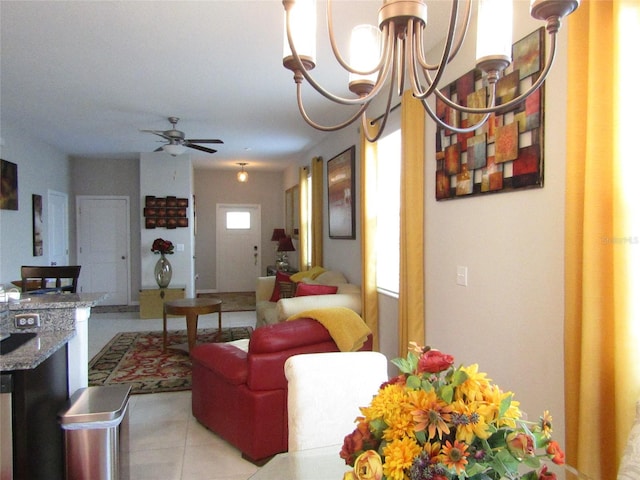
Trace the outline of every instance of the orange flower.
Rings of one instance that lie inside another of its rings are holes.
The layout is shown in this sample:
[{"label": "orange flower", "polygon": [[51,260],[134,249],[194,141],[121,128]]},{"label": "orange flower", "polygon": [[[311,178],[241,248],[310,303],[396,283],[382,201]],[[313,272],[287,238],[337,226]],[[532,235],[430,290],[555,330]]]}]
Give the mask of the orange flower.
[{"label": "orange flower", "polygon": [[468,446],[465,444],[456,440],[452,446],[451,441],[447,441],[445,446],[442,449],[443,457],[442,462],[449,468],[454,468],[459,476],[465,470],[465,466],[468,464],[467,457],[470,455],[467,451]]},{"label": "orange flower", "polygon": [[535,454],[534,441],[532,437],[522,432],[512,432],[507,437],[507,443],[509,449],[515,457],[521,460],[525,457],[532,456]]},{"label": "orange flower", "polygon": [[565,463],[565,455],[563,451],[559,445],[556,441],[551,440],[546,448],[546,452],[552,457],[552,461],[557,464],[561,465]]},{"label": "orange flower", "polygon": [[450,430],[447,424],[451,419],[452,406],[439,399],[434,391],[425,392],[424,390],[417,390],[408,392],[409,403],[414,407],[411,411],[415,425],[415,431],[418,432],[426,429],[428,432],[428,440],[438,438],[442,439],[444,434],[449,434]]}]

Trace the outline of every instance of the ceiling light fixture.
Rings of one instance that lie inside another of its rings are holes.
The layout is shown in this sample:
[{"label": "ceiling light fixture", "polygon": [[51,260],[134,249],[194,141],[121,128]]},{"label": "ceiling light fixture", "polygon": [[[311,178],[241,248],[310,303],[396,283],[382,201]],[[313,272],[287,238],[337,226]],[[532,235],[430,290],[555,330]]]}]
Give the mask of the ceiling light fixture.
[{"label": "ceiling light fixture", "polygon": [[172,140],[172,142],[163,146],[162,149],[166,152],[175,157],[176,156],[180,155],[186,152],[187,148],[187,147],[179,143],[173,142]]},{"label": "ceiling light fixture", "polygon": [[243,162],[236,163],[241,166],[241,171],[237,173],[237,180],[242,183],[244,183],[248,181],[248,176],[249,178],[248,172],[244,171],[244,166],[248,164],[249,163]]},{"label": "ceiling light fixture", "polygon": [[[527,91],[510,101],[497,107],[495,103],[496,82],[511,62],[512,0],[479,0],[476,51],[476,67],[483,72],[489,85],[487,107],[471,108],[457,104],[441,93],[438,87],[447,65],[456,55],[464,42],[470,21],[473,0],[463,0],[464,12],[459,23],[458,18],[460,0],[452,0],[448,32],[439,63],[431,64],[426,61],[423,42],[427,23],[427,0],[384,0],[378,12],[379,26],[361,25],[354,27],[351,37],[350,64],[344,60],[337,47],[333,32],[331,0],[327,0],[327,22],[329,38],[334,55],[342,67],[349,72],[349,89],[356,97],[346,98],[335,95],[318,84],[309,73],[316,66],[315,53],[315,0],[283,0],[285,12],[285,40],[283,65],[293,71],[297,90],[297,102],[301,115],[307,123],[318,130],[333,131],[346,127],[360,118],[366,138],[371,142],[376,141],[383,132],[390,110],[393,91],[396,84],[398,96],[402,95],[406,75],[415,97],[420,99],[429,116],[442,127],[458,132],[471,132],[484,124],[491,113],[516,105],[538,89],[545,80],[553,64],[556,48],[556,35],[561,26],[562,19],[580,6],[580,0],[530,0],[530,13],[532,17],[545,21],[551,44],[550,52],[543,71]],[[359,106],[354,115],[343,122],[332,126],[323,126],[313,121],[307,114],[303,106],[301,88],[304,78],[326,98],[338,104]],[[478,123],[467,128],[458,128],[439,119],[427,101],[433,94],[450,107],[468,114],[479,114],[483,117]],[[371,102],[382,90],[391,74],[385,111],[377,135],[371,131],[366,112]]]}]

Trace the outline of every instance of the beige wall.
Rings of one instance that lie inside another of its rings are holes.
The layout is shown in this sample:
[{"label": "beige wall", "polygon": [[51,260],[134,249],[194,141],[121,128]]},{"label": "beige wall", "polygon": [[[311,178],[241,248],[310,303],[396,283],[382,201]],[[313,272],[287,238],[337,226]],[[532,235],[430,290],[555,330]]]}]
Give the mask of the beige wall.
[{"label": "beige wall", "polygon": [[138,158],[114,159],[101,159],[71,158],[71,182],[73,190],[73,197],[70,202],[74,206],[70,211],[70,235],[71,251],[76,252],[76,236],[75,195],[96,195],[125,196],[129,197],[130,239],[130,272],[131,298],[133,303],[138,301],[141,283],[140,246],[140,190],[140,171]]},{"label": "beige wall", "polygon": [[[45,216],[48,208],[47,199],[49,189],[69,195],[69,214],[73,216],[73,200],[70,182],[70,167],[68,157],[54,148],[36,139],[25,136],[20,128],[2,123],[0,129],[2,136],[0,144],[0,158],[18,165],[18,210],[0,210],[0,285],[4,284],[8,288],[13,287],[11,281],[20,279],[20,266],[25,265],[49,265],[49,250],[47,238],[48,233],[46,216],[43,224],[44,252],[42,256],[33,257],[32,236],[32,194],[41,195],[43,200],[43,212]],[[70,262],[74,261],[76,255],[70,250]]]},{"label": "beige wall", "polygon": [[[249,182],[242,184],[236,181],[236,170],[217,170],[199,169],[194,172],[194,190],[196,198],[197,232],[195,239],[196,273],[196,290],[216,290],[216,260],[215,256],[216,240],[215,230],[216,203],[261,204],[262,264],[262,271],[266,273],[266,266],[274,263],[275,251],[275,244],[270,241],[273,228],[284,228],[284,188],[282,172],[256,172],[249,169]],[[297,262],[295,251],[290,257],[292,263]]]},{"label": "beige wall", "polygon": [[[453,354],[458,362],[475,363],[505,390],[513,390],[531,420],[536,420],[545,408],[554,415],[556,435],[564,436],[563,346],[564,298],[564,203],[566,131],[565,105],[566,91],[566,29],[561,32],[560,49],[556,64],[546,84],[545,174],[544,188],[443,202],[435,202],[434,142],[435,126],[427,121],[426,224],[426,343]],[[540,26],[536,22],[522,21],[513,33],[515,41]],[[468,266],[468,287],[456,286],[456,266]],[[526,2],[515,2],[516,11],[526,12]]]}]

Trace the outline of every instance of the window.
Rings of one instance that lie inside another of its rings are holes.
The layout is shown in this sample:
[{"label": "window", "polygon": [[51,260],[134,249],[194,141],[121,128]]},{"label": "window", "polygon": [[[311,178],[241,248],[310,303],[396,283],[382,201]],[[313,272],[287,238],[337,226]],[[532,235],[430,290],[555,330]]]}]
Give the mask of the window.
[{"label": "window", "polygon": [[226,230],[247,230],[251,228],[251,216],[250,212],[246,211],[235,211],[227,212],[226,217]]},{"label": "window", "polygon": [[376,195],[377,201],[376,256],[377,286],[379,290],[398,295],[399,289],[399,240],[400,218],[400,186],[401,164],[401,131],[398,129],[380,139],[377,144],[377,180]]}]

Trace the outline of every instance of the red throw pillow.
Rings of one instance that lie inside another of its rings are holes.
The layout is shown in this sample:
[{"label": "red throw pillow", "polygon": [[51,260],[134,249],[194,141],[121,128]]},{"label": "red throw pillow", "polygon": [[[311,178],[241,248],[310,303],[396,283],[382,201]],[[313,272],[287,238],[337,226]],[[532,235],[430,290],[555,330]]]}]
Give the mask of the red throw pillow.
[{"label": "red throw pillow", "polygon": [[280,282],[287,282],[291,283],[289,278],[291,274],[279,271],[276,271],[276,278],[273,291],[270,300],[272,302],[277,302],[281,298],[280,287]]},{"label": "red throw pillow", "polygon": [[314,295],[333,294],[337,294],[338,287],[334,286],[314,284],[299,283],[296,289],[295,297]]}]

